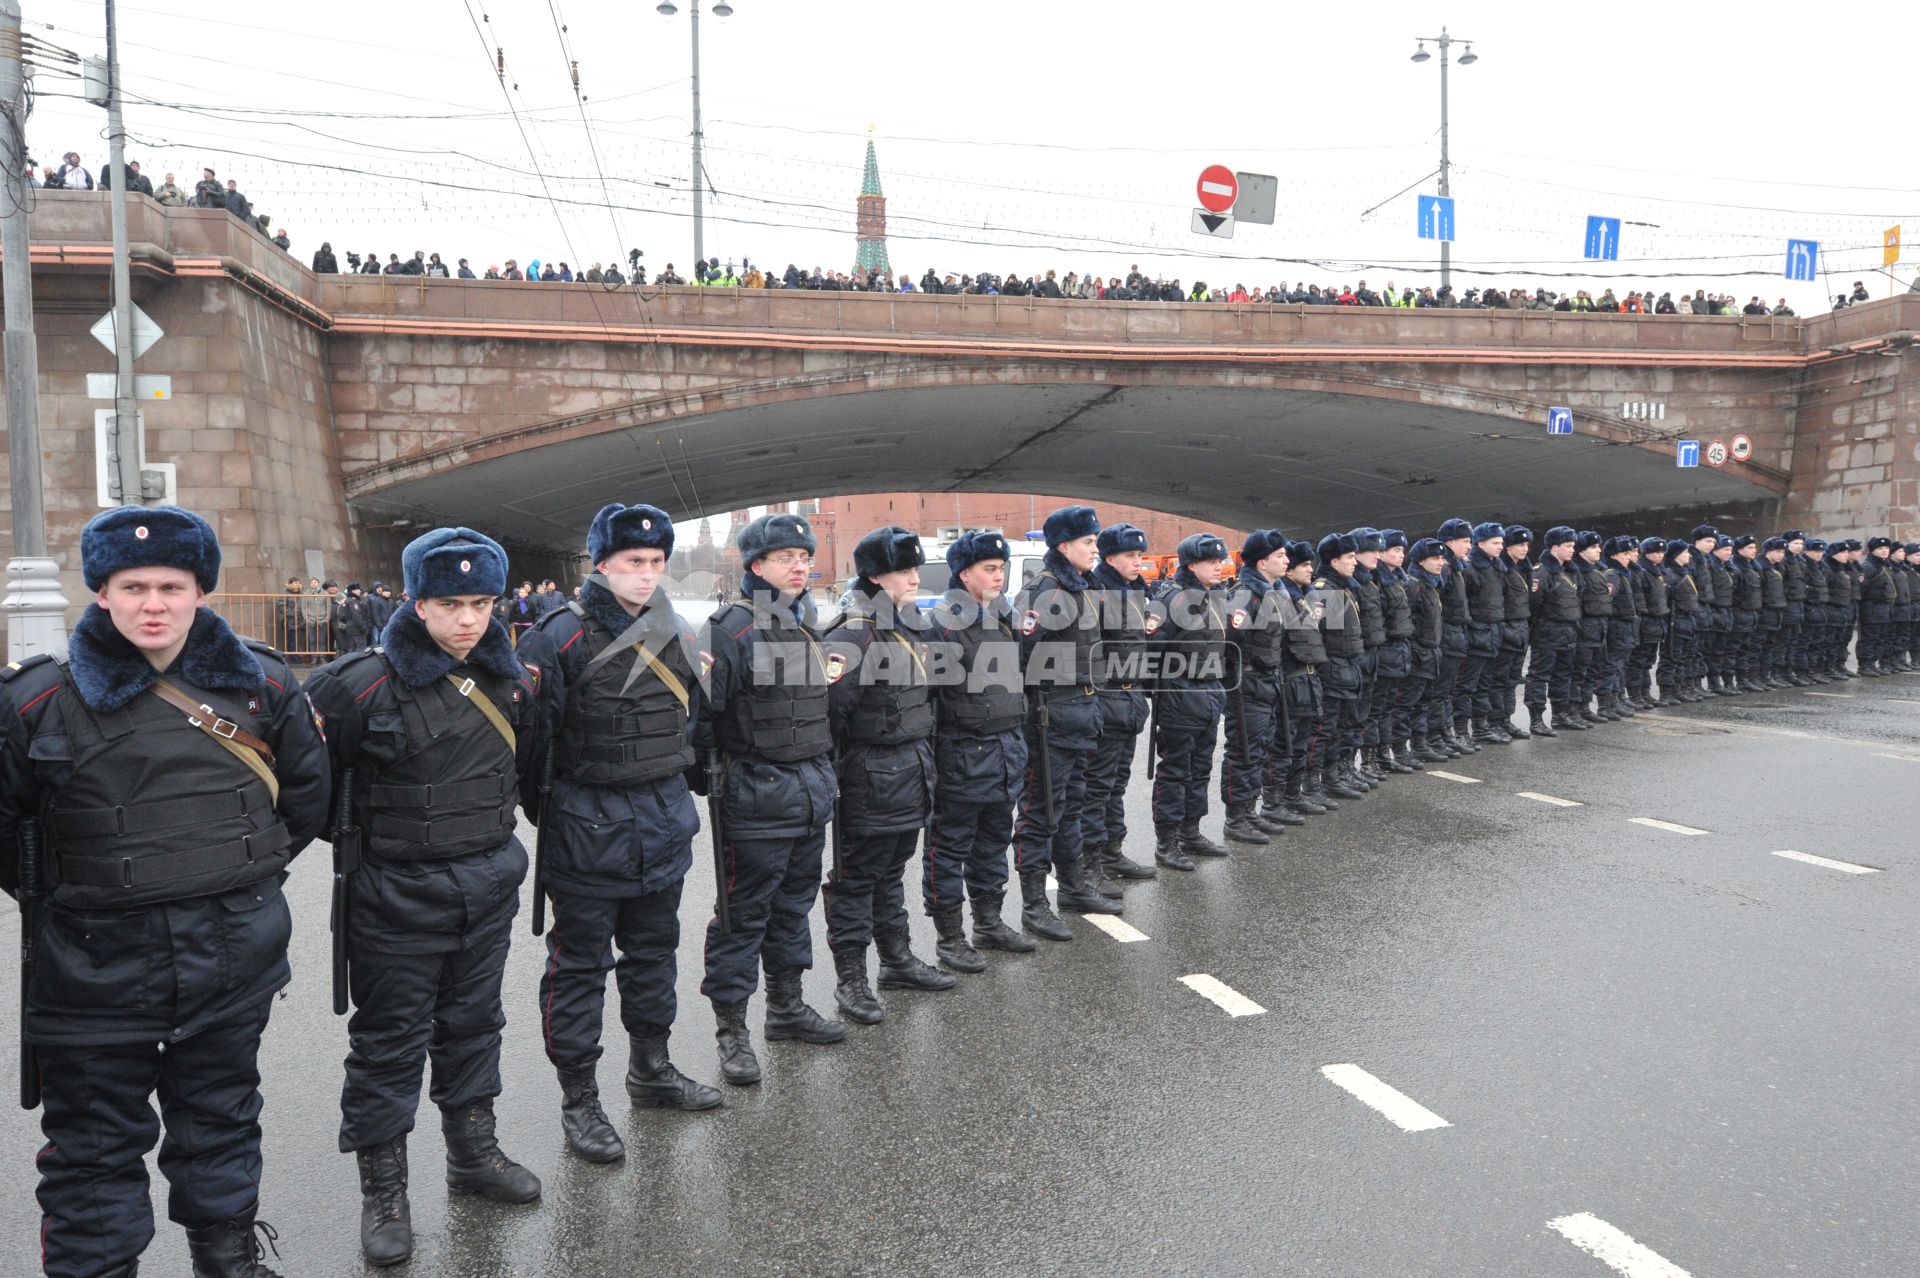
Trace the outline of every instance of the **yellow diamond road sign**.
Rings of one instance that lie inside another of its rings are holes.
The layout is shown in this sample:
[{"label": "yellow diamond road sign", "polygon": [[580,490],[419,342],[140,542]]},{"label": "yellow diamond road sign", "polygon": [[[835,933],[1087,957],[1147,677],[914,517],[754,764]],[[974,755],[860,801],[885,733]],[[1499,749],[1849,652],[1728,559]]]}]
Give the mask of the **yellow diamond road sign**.
[{"label": "yellow diamond road sign", "polygon": [[1893,266],[1900,260],[1901,252],[1901,228],[1898,224],[1889,228],[1884,232],[1883,251],[1883,266]]}]

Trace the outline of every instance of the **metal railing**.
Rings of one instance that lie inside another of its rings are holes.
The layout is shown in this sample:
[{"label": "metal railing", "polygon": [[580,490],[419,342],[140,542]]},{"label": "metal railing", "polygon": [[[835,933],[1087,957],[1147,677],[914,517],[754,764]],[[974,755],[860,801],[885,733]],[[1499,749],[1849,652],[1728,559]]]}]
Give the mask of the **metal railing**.
[{"label": "metal railing", "polygon": [[294,663],[318,665],[336,656],[335,624],[338,598],[323,595],[257,594],[222,592],[208,595],[206,606],[225,620],[240,635],[270,644]]}]

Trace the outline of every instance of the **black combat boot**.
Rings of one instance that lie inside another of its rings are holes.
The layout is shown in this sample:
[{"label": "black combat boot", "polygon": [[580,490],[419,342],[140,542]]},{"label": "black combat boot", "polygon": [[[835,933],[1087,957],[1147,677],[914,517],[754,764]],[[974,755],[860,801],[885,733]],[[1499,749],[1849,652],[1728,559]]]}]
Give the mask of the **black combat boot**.
[{"label": "black combat boot", "polygon": [[1371,746],[1362,746],[1356,754],[1348,756],[1349,767],[1352,774],[1365,784],[1367,789],[1371,790],[1378,787],[1384,779],[1384,774],[1375,761],[1375,749]]},{"label": "black combat boot", "polygon": [[1335,764],[1324,770],[1327,794],[1336,799],[1347,800],[1359,800],[1366,797],[1366,791],[1358,784],[1357,779],[1350,779],[1343,765]]},{"label": "black combat boot", "polygon": [[1173,827],[1157,827],[1156,832],[1156,862],[1171,869],[1182,871],[1191,871],[1195,868],[1193,860],[1181,849],[1178,829]]},{"label": "black combat boot", "polygon": [[1124,908],[1118,899],[1101,894],[1092,888],[1082,862],[1077,859],[1072,861],[1055,862],[1054,872],[1057,883],[1056,902],[1059,909],[1084,914],[1120,914]]},{"label": "black combat boot", "polygon": [[626,1089],[634,1105],[643,1108],[661,1107],[692,1111],[706,1110],[721,1105],[724,1099],[718,1090],[687,1077],[672,1064],[668,1053],[667,1034],[630,1036],[630,1062],[626,1080]]},{"label": "black combat boot", "polygon": [[[188,1228],[186,1232],[191,1261],[191,1278],[280,1278],[279,1273],[262,1263],[278,1236],[272,1226],[256,1220],[257,1203],[229,1220],[210,1226]],[[278,1260],[277,1246],[272,1252]]]},{"label": "black combat boot", "polygon": [[127,1262],[126,1264],[101,1273],[97,1278],[138,1278],[139,1268],[138,1258]]},{"label": "black combat boot", "polygon": [[1072,930],[1051,908],[1046,895],[1046,872],[1029,870],[1021,873],[1020,878],[1023,904],[1022,923],[1025,930],[1039,936],[1056,941],[1069,941],[1073,939]]},{"label": "black combat boot", "polygon": [[1424,771],[1423,755],[1412,736],[1400,740],[1394,751],[1395,759],[1405,765],[1410,772]]},{"label": "black combat boot", "polygon": [[716,1021],[716,1042],[723,1076],[728,1083],[737,1086],[755,1085],[762,1079],[761,1070],[746,1023],[747,1001],[723,1002],[715,1000],[713,1004]]},{"label": "black combat boot", "polygon": [[1376,747],[1376,755],[1380,764],[1386,768],[1389,773],[1403,775],[1410,774],[1418,770],[1410,761],[1403,761],[1401,757],[1406,751],[1404,744],[1397,750],[1389,746]]},{"label": "black combat boot", "polygon": [[1088,889],[1112,900],[1121,900],[1124,895],[1121,885],[1109,872],[1106,862],[1109,844],[1103,843],[1084,843],[1079,864]]},{"label": "black combat boot", "polygon": [[973,944],[978,949],[992,949],[1013,953],[1031,953],[1037,948],[1035,942],[1021,932],[1007,926],[1001,915],[1003,893],[982,893],[972,897],[971,903],[973,918]]},{"label": "black combat boot", "polygon": [[865,946],[838,945],[831,948],[838,979],[835,992],[835,1002],[848,1019],[863,1025],[877,1024],[884,1019],[884,1008],[877,1001],[868,983]]},{"label": "black combat boot", "polygon": [[1638,712],[1630,697],[1623,693],[1615,692],[1613,699],[1613,704],[1616,715],[1621,718],[1629,718],[1636,717]]},{"label": "black combat boot", "polygon": [[1305,768],[1289,777],[1285,793],[1285,802],[1288,811],[1302,818],[1324,814],[1328,809],[1307,794]]},{"label": "black combat boot", "polygon": [[1591,726],[1583,719],[1574,707],[1556,702],[1552,709],[1552,723],[1557,729],[1583,731]]},{"label": "black combat boot", "polygon": [[1265,845],[1271,842],[1270,837],[1255,819],[1251,807],[1238,807],[1229,810],[1223,831],[1226,839],[1256,845]]},{"label": "black combat boot", "polygon": [[1263,795],[1262,806],[1255,819],[1271,834],[1282,834],[1287,826],[1305,825],[1305,817],[1288,806],[1284,788],[1280,786],[1268,787]]},{"label": "black combat boot", "polygon": [[1329,792],[1329,785],[1334,778],[1334,770],[1328,766],[1323,766],[1308,771],[1307,790],[1312,802],[1331,812],[1338,809],[1339,804]]},{"label": "black combat boot", "polygon": [[1179,829],[1180,849],[1189,856],[1221,858],[1229,856],[1229,850],[1223,845],[1210,839],[1201,832],[1198,819],[1182,823]]},{"label": "black combat boot", "polygon": [[1590,716],[1583,705],[1581,714],[1595,722],[1615,722],[1619,716],[1611,709],[1611,694],[1603,692],[1596,695],[1596,708]]},{"label": "black combat boot", "polygon": [[413,1251],[408,1194],[408,1160],[405,1134],[385,1143],[355,1150],[362,1196],[361,1241],[364,1261],[374,1267],[386,1267],[408,1261]]},{"label": "black combat boot", "polygon": [[841,1022],[824,1017],[803,1000],[802,969],[778,972],[769,971],[766,975],[767,1005],[764,1024],[765,1037],[770,1041],[793,1040],[815,1045],[831,1045],[845,1041],[847,1031]]},{"label": "black combat boot", "polygon": [[1452,757],[1439,742],[1437,735],[1423,732],[1412,738],[1412,745],[1417,756],[1428,763],[1445,763]]},{"label": "black combat boot", "polygon": [[1510,725],[1505,716],[1492,715],[1487,721],[1490,733],[1490,738],[1494,744],[1509,744],[1515,739],[1510,730]]},{"label": "black combat boot", "polygon": [[557,1070],[562,1096],[562,1127],[569,1149],[587,1161],[602,1164],[620,1160],[624,1154],[624,1144],[601,1105],[597,1085],[595,1064]]},{"label": "black combat boot", "polygon": [[1153,865],[1132,860],[1124,855],[1124,837],[1109,840],[1104,857],[1104,867],[1115,879],[1139,881],[1157,878],[1157,871]]},{"label": "black combat boot", "polygon": [[1477,754],[1482,747],[1473,740],[1470,717],[1461,716],[1454,719],[1453,739],[1464,755]]},{"label": "black combat boot", "polygon": [[926,963],[913,954],[908,931],[903,927],[876,931],[875,942],[880,960],[877,985],[881,990],[907,989],[931,992],[950,990],[956,983],[953,975]]},{"label": "black combat boot", "polygon": [[528,1203],[540,1197],[542,1183],[534,1173],[513,1161],[500,1149],[495,1132],[495,1117],[492,1098],[486,1098],[456,1109],[442,1109],[442,1126],[446,1144],[447,1182],[451,1192],[476,1194],[503,1203]]},{"label": "black combat boot", "polygon": [[1558,735],[1557,731],[1549,724],[1544,707],[1529,707],[1529,714],[1530,720],[1529,731],[1532,736],[1543,738],[1552,738]]},{"label": "black combat boot", "polygon": [[938,938],[936,949],[937,960],[950,971],[971,974],[985,971],[988,963],[968,941],[960,906],[949,906],[934,912],[932,916]]}]

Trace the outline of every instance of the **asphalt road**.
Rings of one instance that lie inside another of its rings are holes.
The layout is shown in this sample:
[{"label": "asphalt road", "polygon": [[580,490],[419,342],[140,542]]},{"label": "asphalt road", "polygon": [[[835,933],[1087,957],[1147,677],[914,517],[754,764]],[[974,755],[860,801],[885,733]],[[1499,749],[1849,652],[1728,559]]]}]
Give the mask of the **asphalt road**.
[{"label": "asphalt road", "polygon": [[[1124,943],[1076,917],[1074,942],[1006,957],[948,994],[884,994],[889,1020],[834,1048],[762,1044],[766,1081],[705,1115],[629,1111],[618,1085],[626,1054],[616,1031],[601,1078],[630,1150],[623,1165],[593,1168],[564,1153],[554,1081],[537,1043],[535,993],[542,952],[520,923],[511,963],[501,1140],[546,1180],[544,1201],[520,1209],[446,1198],[431,1103],[413,1140],[415,1275],[1289,1274],[1675,1278],[1920,1274],[1920,733],[1920,675],[1715,701],[1484,752],[1405,778],[1256,850],[1129,889]],[[327,1010],[327,849],[313,846],[294,867],[295,975],[265,1040],[266,1216],[291,1275],[359,1275],[355,1166],[334,1148],[344,1028]],[[32,1272],[34,1115],[0,1111],[0,1150],[13,1171],[0,1202],[0,1274]],[[711,1011],[699,996],[700,926],[683,936],[676,1061],[716,1083]],[[182,1235],[163,1222],[146,1272],[185,1274]],[[1133,853],[1151,849],[1144,786],[1135,786]],[[1210,976],[1239,1011],[1238,1017],[1181,981]],[[809,975],[809,998],[831,1009],[831,967]],[[712,893],[702,846],[687,903]],[[1864,874],[1775,854],[1787,850],[1869,869]],[[916,949],[930,956],[931,927],[916,919]]]}]

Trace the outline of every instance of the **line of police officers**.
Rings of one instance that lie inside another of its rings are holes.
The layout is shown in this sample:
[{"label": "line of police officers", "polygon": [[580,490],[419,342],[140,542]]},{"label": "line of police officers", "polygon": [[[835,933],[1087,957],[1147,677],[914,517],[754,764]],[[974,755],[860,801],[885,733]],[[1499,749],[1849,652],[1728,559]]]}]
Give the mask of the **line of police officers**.
[{"label": "line of police officers", "polygon": [[[335,860],[336,1009],[351,1005],[339,1145],[360,1167],[364,1258],[388,1266],[411,1256],[408,1140],[429,1061],[450,1190],[524,1204],[542,1187],[495,1139],[504,971],[529,859],[515,832],[517,806],[538,823],[534,931],[553,906],[538,1011],[570,1149],[603,1164],[625,1153],[596,1087],[607,976],[615,976],[633,1104],[703,1111],[723,1100],[670,1061],[681,892],[705,794],[718,883],[701,990],[714,1003],[721,1074],[736,1086],[761,1078],[745,1010],[764,973],[767,1039],[838,1044],[847,1030],[804,1002],[815,895],[823,896],[839,1013],[864,1026],[884,1019],[867,961],[878,950],[878,988],[938,991],[987,966],[980,949],[1022,953],[1074,935],[1057,912],[1120,913],[1123,884],[1228,852],[1202,832],[1220,726],[1227,736],[1219,783],[1229,840],[1257,845],[1427,762],[1713,695],[1845,678],[1849,645],[1867,676],[1914,669],[1920,643],[1920,545],[1724,536],[1708,525],[1675,542],[1548,528],[1535,561],[1528,528],[1448,519],[1431,538],[1363,527],[1309,544],[1256,530],[1237,557],[1211,533],[1181,541],[1174,576],[1149,589],[1143,532],[1071,505],[1046,518],[1044,565],[1008,600],[1006,541],[971,532],[947,551],[952,586],[931,609],[917,604],[922,545],[906,528],[879,528],[859,541],[847,607],[823,633],[806,588],[816,539],[802,516],[764,515],[742,530],[740,587],[696,636],[662,589],[675,535],[666,511],[614,504],[598,512],[586,539],[594,571],[576,602],[543,618],[515,650],[490,608],[508,582],[505,551],[474,529],[437,529],[409,544],[402,559],[410,605],[388,617],[377,642],[297,681],[274,650],[237,636],[203,605],[221,562],[213,532],[196,514],[168,507],[104,512],[81,537],[89,606],[62,661],[39,657],[0,671],[6,735],[0,759],[0,881],[26,910],[22,1098],[42,1107],[42,1267],[60,1278],[133,1275],[152,1232],[144,1157],[155,1141],[198,1278],[264,1275],[274,1232],[260,1220],[259,1045],[274,994],[289,981],[290,912],[280,890],[291,857],[331,825]],[[1124,801],[1141,731],[1150,731],[1155,865],[1127,857]],[[936,967],[910,949],[905,874],[924,835],[921,899],[938,935]],[[1020,881],[1020,931],[1002,917],[1011,875]]]}]

